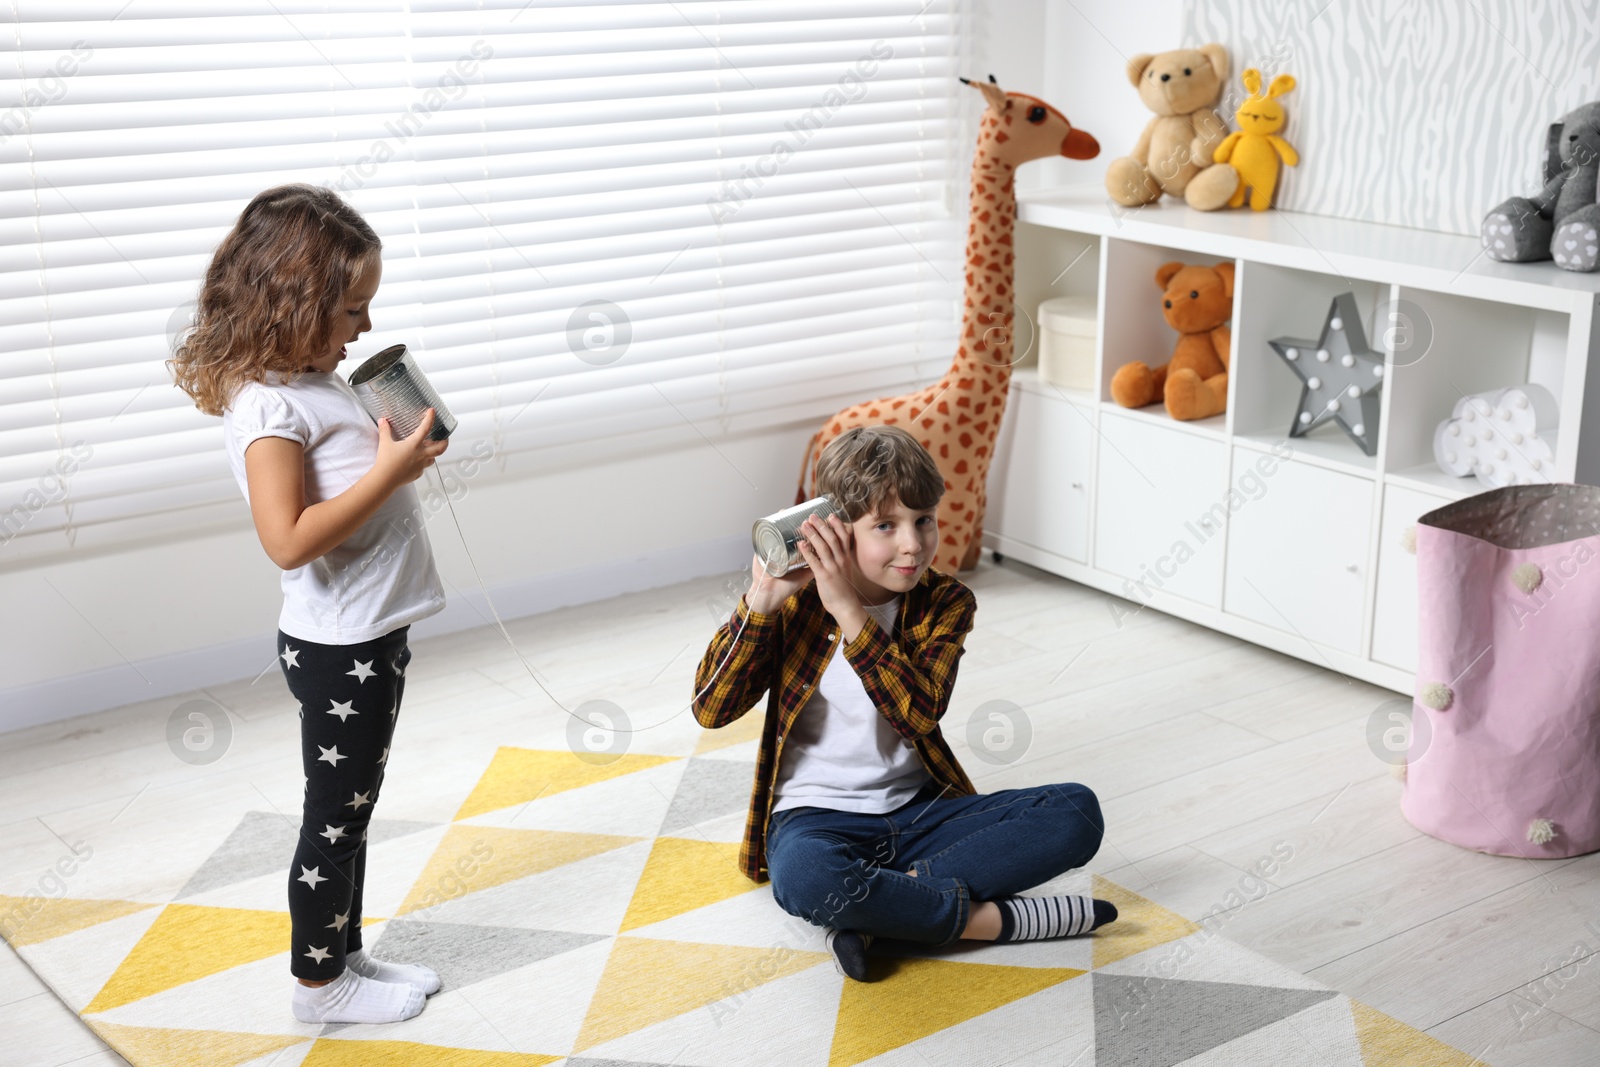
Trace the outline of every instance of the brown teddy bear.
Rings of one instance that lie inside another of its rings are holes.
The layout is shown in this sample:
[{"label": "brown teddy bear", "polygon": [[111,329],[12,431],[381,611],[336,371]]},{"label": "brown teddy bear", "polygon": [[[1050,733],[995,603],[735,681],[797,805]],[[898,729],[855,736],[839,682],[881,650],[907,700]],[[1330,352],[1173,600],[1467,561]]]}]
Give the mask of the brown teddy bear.
[{"label": "brown teddy bear", "polygon": [[1212,109],[1230,72],[1228,56],[1222,44],[1212,43],[1197,49],[1179,49],[1155,55],[1139,54],[1127,61],[1127,76],[1154,115],[1140,136],[1130,156],[1111,161],[1104,179],[1109,196],[1124,206],[1135,207],[1157,201],[1163,192],[1182,199],[1189,181],[1203,169],[1213,164],[1213,153],[1228,135],[1227,123]]},{"label": "brown teddy bear", "polygon": [[1155,281],[1163,290],[1163,316],[1180,335],[1169,363],[1153,370],[1140,360],[1123,365],[1114,375],[1109,388],[1113,399],[1122,406],[1136,409],[1163,398],[1170,417],[1185,421],[1205,418],[1225,412],[1231,335],[1226,323],[1231,317],[1235,265],[1230,262],[1207,266],[1168,262],[1156,270]]}]

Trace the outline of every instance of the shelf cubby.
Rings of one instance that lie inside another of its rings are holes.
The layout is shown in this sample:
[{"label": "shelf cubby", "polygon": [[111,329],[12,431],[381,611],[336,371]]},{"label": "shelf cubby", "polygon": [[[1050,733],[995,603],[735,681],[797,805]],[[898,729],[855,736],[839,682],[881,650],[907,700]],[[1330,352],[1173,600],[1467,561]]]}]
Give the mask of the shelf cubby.
[{"label": "shelf cubby", "polygon": [[[1301,380],[1268,343],[1283,336],[1315,340],[1321,333],[1332,300],[1341,293],[1351,293],[1355,298],[1368,344],[1373,351],[1384,352],[1383,339],[1373,329],[1375,309],[1391,296],[1391,286],[1327,273],[1245,261],[1239,271],[1233,339],[1234,359],[1230,373],[1232,433],[1245,442],[1267,447],[1281,440],[1307,461],[1372,478],[1377,468],[1377,455],[1367,455],[1335,422],[1326,421],[1298,438],[1290,436],[1302,389]],[[1387,402],[1387,382],[1380,394],[1380,407]],[[1380,420],[1377,444],[1381,453],[1383,437]]]},{"label": "shelf cubby", "polygon": [[[1127,409],[1115,404],[1110,393],[1110,380],[1119,368],[1138,359],[1155,368],[1171,359],[1179,336],[1164,320],[1161,303],[1162,289],[1156,285],[1157,268],[1170,261],[1202,265],[1232,262],[1230,257],[1201,254],[1173,247],[1146,244],[1107,237],[1104,248],[1104,293],[1100,336],[1099,399],[1119,412],[1154,415],[1165,425],[1175,425],[1160,401],[1141,409]],[[1192,431],[1208,432],[1219,438],[1225,431],[1225,416],[1182,424]]]},{"label": "shelf cubby", "polygon": [[[1440,487],[1455,496],[1471,495],[1484,489],[1474,477],[1453,477],[1438,467],[1432,447],[1437,425],[1450,417],[1459,399],[1472,394],[1532,382],[1549,389],[1559,405],[1562,401],[1571,316],[1566,313],[1397,285],[1397,299],[1388,312],[1395,319],[1387,328],[1397,340],[1387,387],[1390,392],[1384,428],[1386,470],[1397,475],[1397,482]],[[1560,447],[1548,481],[1570,480],[1570,472],[1562,475]],[[1563,419],[1559,431],[1576,433],[1576,420]]]},{"label": "shelf cubby", "polygon": [[[1018,222],[1013,239],[1016,269],[1014,331],[1018,367],[1036,367],[1038,363],[1038,307],[1042,300],[1062,296],[1098,296],[1102,239],[1099,235]],[[1061,395],[1082,402],[1093,403],[1094,391],[1057,387]]]}]

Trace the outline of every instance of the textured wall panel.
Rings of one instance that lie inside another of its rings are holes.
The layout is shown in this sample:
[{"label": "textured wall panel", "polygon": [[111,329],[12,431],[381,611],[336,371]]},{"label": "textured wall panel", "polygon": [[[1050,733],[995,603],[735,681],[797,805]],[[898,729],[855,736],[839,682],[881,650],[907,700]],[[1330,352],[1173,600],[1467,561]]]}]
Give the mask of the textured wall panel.
[{"label": "textured wall panel", "polygon": [[1233,58],[1228,116],[1243,94],[1237,72],[1253,64],[1267,76],[1287,70],[1300,84],[1283,99],[1290,118],[1283,134],[1302,155],[1300,166],[1285,169],[1275,204],[1286,209],[1473,235],[1486,208],[1513,194],[1526,194],[1535,188],[1547,124],[1580,103],[1600,98],[1600,0],[1186,0],[1182,40],[1190,46],[1220,40]]}]

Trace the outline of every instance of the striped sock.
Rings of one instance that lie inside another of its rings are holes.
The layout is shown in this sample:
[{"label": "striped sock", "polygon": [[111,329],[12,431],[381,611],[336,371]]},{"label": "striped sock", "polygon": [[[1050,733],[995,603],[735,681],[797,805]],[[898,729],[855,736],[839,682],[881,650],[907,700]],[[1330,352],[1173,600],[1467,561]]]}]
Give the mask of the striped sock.
[{"label": "striped sock", "polygon": [[1001,919],[1001,931],[995,941],[1004,942],[1074,936],[1087,932],[1116,919],[1117,908],[1109,902],[1079,895],[1036,897],[1010,897],[997,900]]}]

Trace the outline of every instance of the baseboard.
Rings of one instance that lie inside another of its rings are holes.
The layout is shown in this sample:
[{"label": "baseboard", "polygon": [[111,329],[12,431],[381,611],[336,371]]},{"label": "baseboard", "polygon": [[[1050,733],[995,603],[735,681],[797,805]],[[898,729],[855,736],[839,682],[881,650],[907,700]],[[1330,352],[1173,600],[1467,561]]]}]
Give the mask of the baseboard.
[{"label": "baseboard", "polygon": [[[274,665],[276,642],[276,627],[260,635],[116,666],[0,690],[0,734],[199,689],[203,687],[255,676]],[[487,594],[502,621],[734,570],[749,561],[749,535],[734,535],[721,539],[664,549],[625,560],[617,560],[491,587]],[[409,637],[417,639],[493,624],[493,616],[481,590],[449,591],[446,609],[413,625]]]}]

